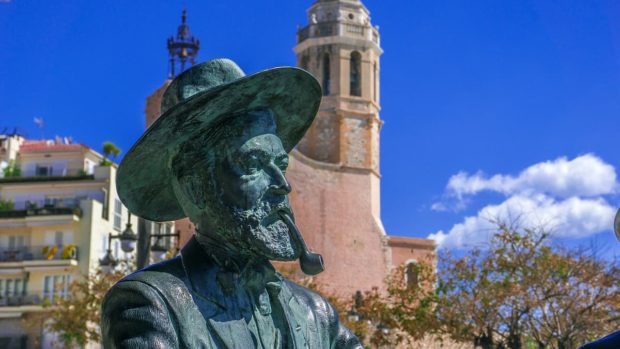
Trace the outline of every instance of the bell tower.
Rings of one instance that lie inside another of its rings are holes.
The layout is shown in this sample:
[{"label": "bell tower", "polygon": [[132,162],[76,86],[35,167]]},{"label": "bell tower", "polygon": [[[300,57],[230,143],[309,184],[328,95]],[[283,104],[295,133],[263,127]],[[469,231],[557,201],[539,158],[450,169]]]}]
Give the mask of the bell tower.
[{"label": "bell tower", "polygon": [[379,116],[380,107],[379,100],[379,59],[382,53],[378,28],[372,25],[368,9],[358,0],[317,0],[308,10],[308,25],[298,30],[297,37],[297,44],[294,49],[298,66],[312,73],[322,85],[324,96],[316,120],[298,147],[301,153],[314,160],[340,166],[343,170],[368,171],[379,176],[379,134],[382,122]]}]

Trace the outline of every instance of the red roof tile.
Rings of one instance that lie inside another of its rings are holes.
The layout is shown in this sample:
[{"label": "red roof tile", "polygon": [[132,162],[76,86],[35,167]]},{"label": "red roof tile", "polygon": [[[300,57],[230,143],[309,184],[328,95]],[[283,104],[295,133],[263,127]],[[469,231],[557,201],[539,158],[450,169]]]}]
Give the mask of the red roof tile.
[{"label": "red roof tile", "polygon": [[80,144],[50,144],[44,141],[32,141],[30,142],[24,142],[20,148],[20,152],[24,153],[41,152],[71,151],[76,151],[89,149],[86,145]]}]

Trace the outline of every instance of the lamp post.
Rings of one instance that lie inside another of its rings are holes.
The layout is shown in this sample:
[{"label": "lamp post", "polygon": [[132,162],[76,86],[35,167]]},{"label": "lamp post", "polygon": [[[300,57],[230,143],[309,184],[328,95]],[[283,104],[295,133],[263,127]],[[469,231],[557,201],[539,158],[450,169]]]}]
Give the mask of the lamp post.
[{"label": "lamp post", "polygon": [[[142,269],[148,266],[151,255],[154,260],[161,261],[168,250],[164,245],[162,238],[169,237],[176,237],[177,239],[181,236],[179,232],[175,233],[163,234],[162,233],[152,234],[144,219],[140,218],[138,226],[139,229],[137,251],[137,269]],[[152,245],[152,238],[156,238],[155,243]]]},{"label": "lamp post", "polygon": [[[121,243],[121,248],[124,252],[129,253],[137,249],[137,269],[144,269],[149,263],[149,255],[153,254],[153,259],[162,260],[168,250],[164,245],[162,238],[169,237],[180,238],[180,233],[158,234],[151,234],[148,228],[146,230],[145,221],[139,217],[138,226],[138,235],[133,231],[131,221],[131,212],[128,212],[128,219],[125,230],[121,234],[114,235],[110,233],[108,236],[108,247],[105,256],[99,262],[100,265],[104,272],[110,272],[120,263],[113,255],[111,247],[113,239],[120,239]],[[152,246],[151,245],[151,238],[158,238]]]},{"label": "lamp post", "polygon": [[111,247],[113,239],[120,239],[121,243],[121,248],[124,252],[128,253],[133,252],[136,246],[136,242],[138,238],[136,234],[132,229],[131,218],[131,214],[129,211],[128,216],[128,220],[125,229],[122,233],[115,235],[114,236],[111,232],[108,236],[108,247],[105,255],[99,262],[100,265],[105,272],[110,272],[118,265],[119,261],[113,256]]},{"label": "lamp post", "polygon": [[358,309],[362,306],[363,298],[361,291],[357,290],[353,298],[355,300],[354,301],[350,309],[347,314],[347,319],[351,322],[355,322],[360,321],[361,317],[357,310]]}]

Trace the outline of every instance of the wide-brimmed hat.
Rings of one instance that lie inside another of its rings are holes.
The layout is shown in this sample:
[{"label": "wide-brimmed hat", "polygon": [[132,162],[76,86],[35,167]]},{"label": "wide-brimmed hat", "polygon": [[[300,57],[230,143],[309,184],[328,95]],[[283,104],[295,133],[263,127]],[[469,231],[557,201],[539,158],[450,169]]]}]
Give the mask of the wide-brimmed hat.
[{"label": "wide-brimmed hat", "polygon": [[145,132],[127,153],[118,168],[117,189],[120,199],[133,214],[152,221],[169,221],[186,217],[172,189],[172,174],[168,165],[180,145],[215,125],[240,115],[243,111],[268,108],[273,112],[276,125],[276,134],[281,140],[285,151],[290,152],[303,136],[317,113],[321,98],[321,87],[314,77],[302,69],[291,67],[281,67],[265,70],[248,76],[230,59],[215,59],[194,66],[176,77],[164,93],[161,106],[162,114]]}]

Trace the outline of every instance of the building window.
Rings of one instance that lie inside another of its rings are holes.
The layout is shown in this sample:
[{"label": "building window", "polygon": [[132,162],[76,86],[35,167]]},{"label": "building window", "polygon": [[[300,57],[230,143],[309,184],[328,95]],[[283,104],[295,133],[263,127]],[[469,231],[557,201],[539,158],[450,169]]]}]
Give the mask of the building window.
[{"label": "building window", "polygon": [[115,199],[114,210],[113,228],[119,231],[121,230],[122,209],[122,206],[121,201],[117,198]]},{"label": "building window", "polygon": [[104,188],[102,189],[103,193],[102,212],[102,218],[106,220],[110,219],[109,218],[109,195],[108,191]]},{"label": "building window", "polygon": [[326,96],[330,95],[330,85],[331,81],[330,72],[330,58],[329,56],[326,52],[323,57],[323,63],[322,61],[323,67],[323,81],[322,85],[323,89],[323,95]]},{"label": "building window", "polygon": [[407,263],[405,272],[406,282],[408,288],[414,288],[418,287],[419,281],[419,268],[416,262],[411,262]]},{"label": "building window", "polygon": [[0,279],[0,301],[7,297],[20,296],[26,294],[26,280],[15,278],[10,279]]},{"label": "building window", "polygon": [[350,63],[350,96],[361,96],[361,55],[358,51],[351,52]]},{"label": "building window", "polygon": [[21,251],[25,246],[25,236],[23,235],[11,235],[8,237],[9,241],[9,242],[8,246],[10,251]]},{"label": "building window", "polygon": [[113,254],[116,259],[119,259],[120,257],[120,241],[118,241],[118,239],[112,241],[113,247]]},{"label": "building window", "polygon": [[373,100],[377,102],[378,100],[378,71],[377,62],[374,62],[373,69]]},{"label": "building window", "polygon": [[303,56],[301,59],[300,65],[302,69],[307,71],[308,69],[308,63],[309,59],[308,56]]},{"label": "building window", "polygon": [[53,167],[49,165],[40,165],[38,164],[36,165],[35,176],[52,176],[53,172]]},{"label": "building window", "polygon": [[44,277],[44,292],[43,297],[52,303],[56,298],[61,298],[65,299],[69,297],[70,284],[72,278],[70,274],[61,275],[47,276]]},{"label": "building window", "polygon": [[58,246],[59,249],[63,247],[64,243],[64,235],[62,231],[56,231],[54,234],[54,242],[56,246]]}]

